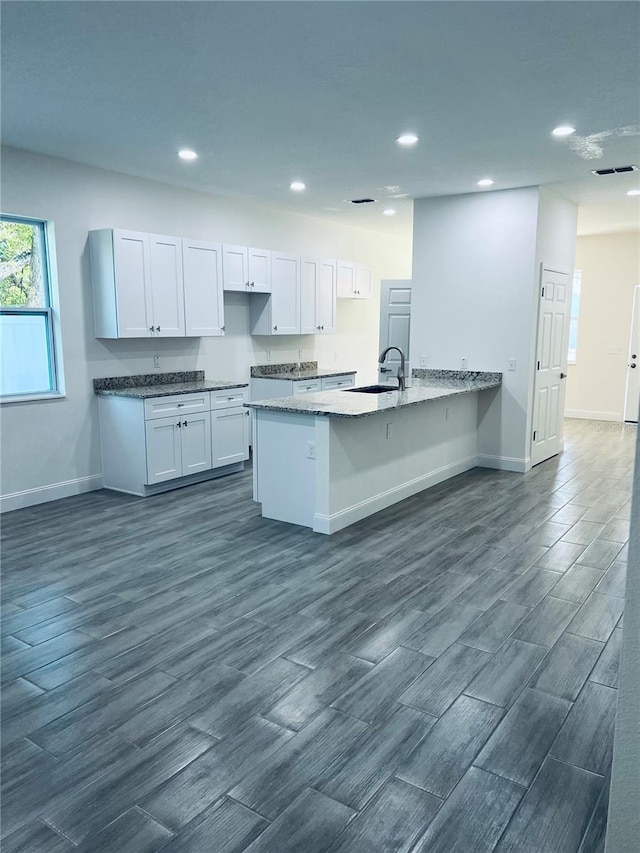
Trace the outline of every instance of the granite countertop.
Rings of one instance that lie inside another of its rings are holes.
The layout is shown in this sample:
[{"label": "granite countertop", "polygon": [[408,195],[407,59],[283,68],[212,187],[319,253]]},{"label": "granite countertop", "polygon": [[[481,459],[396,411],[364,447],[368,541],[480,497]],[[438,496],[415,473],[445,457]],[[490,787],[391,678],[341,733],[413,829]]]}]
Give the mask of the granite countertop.
[{"label": "granite countertop", "polygon": [[299,363],[273,364],[255,366],[251,367],[251,378],[286,380],[301,381],[320,378],[355,374],[356,370],[319,369],[316,362],[303,362]]},{"label": "granite countertop", "polygon": [[365,416],[464,394],[496,388],[502,384],[502,373],[492,372],[415,370],[406,390],[401,392],[396,389],[380,394],[357,393],[357,391],[327,391],[244,404],[245,406],[259,410],[281,411],[322,416],[352,418]]},{"label": "granite countertop", "polygon": [[215,380],[205,379],[203,371],[187,371],[171,373],[152,374],[118,377],[109,377],[94,379],[94,392],[101,396],[114,396],[143,399],[208,391],[215,391],[239,387],[248,387],[248,383],[228,380]]}]

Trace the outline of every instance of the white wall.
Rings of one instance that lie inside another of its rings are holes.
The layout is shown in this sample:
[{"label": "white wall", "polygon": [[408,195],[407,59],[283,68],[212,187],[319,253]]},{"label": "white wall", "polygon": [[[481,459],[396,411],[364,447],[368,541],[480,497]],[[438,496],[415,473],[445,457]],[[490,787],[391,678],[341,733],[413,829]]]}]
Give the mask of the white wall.
[{"label": "white wall", "polygon": [[[524,471],[529,466],[535,336],[537,321],[537,286],[541,261],[570,269],[575,238],[576,206],[536,187],[527,188],[415,201],[414,211],[412,339],[411,350],[414,366],[425,356],[429,368],[461,369],[461,358],[467,358],[468,369],[503,372],[503,387],[497,395],[480,395],[479,460],[483,464]],[[508,371],[508,360],[516,359],[516,371]]]},{"label": "white wall", "polygon": [[[15,495],[5,506],[33,503],[99,486],[101,471],[99,427],[92,378],[153,372],[153,354],[161,355],[161,371],[204,369],[208,377],[248,381],[250,365],[266,361],[266,349],[272,350],[272,361],[297,360],[299,347],[305,360],[317,360],[321,366],[358,370],[358,380],[375,381],[377,367],[379,279],[411,277],[411,234],[398,238],[170,186],[5,148],[2,153],[2,212],[53,220],[55,225],[66,392],[63,400],[2,405],[2,496]],[[339,300],[337,334],[324,337],[253,338],[249,335],[247,294],[225,294],[225,338],[105,341],[94,338],[87,231],[104,227],[117,227],[249,245],[311,255],[352,260],[374,268],[375,294],[371,301]]]},{"label": "white wall", "polygon": [[[623,233],[578,237],[575,266],[582,271],[582,292],[578,325],[578,344],[575,365],[569,365],[565,413],[569,416],[616,421],[623,420],[628,351],[634,286],[640,283],[640,235],[637,231]],[[608,352],[611,348],[620,352]]]}]

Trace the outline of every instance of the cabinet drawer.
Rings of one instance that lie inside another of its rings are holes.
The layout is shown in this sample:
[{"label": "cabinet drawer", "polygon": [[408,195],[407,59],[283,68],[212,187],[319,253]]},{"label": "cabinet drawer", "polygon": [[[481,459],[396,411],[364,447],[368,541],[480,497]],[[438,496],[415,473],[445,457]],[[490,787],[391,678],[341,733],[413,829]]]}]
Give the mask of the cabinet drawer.
[{"label": "cabinet drawer", "polygon": [[322,390],[337,390],[343,388],[354,387],[355,383],[355,374],[346,375],[333,377],[326,377],[322,379]]},{"label": "cabinet drawer", "polygon": [[319,380],[299,381],[293,382],[293,394],[295,395],[313,392],[321,390],[321,381]]},{"label": "cabinet drawer", "polygon": [[160,418],[199,412],[210,411],[210,392],[206,392],[178,395],[169,395],[161,397],[146,399],[144,402],[145,420]]},{"label": "cabinet drawer", "polygon": [[247,388],[229,388],[223,390],[211,392],[211,410],[215,410],[227,408],[235,406],[239,406],[247,400]]}]

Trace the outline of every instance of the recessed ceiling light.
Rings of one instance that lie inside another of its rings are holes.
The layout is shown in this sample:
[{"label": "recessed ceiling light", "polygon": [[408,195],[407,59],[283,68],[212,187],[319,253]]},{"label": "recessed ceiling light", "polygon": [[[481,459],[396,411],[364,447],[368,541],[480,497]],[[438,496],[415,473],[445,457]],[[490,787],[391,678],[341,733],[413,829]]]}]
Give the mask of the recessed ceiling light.
[{"label": "recessed ceiling light", "polygon": [[493,179],[487,178],[478,180],[477,185],[481,187],[488,187],[493,185],[494,183]]},{"label": "recessed ceiling light", "polygon": [[640,189],[632,189],[625,193],[629,196],[636,196],[640,195]]},{"label": "recessed ceiling light", "polygon": [[552,130],[552,135],[556,137],[565,137],[575,133],[576,129],[575,127],[568,125],[562,125],[557,127]]},{"label": "recessed ceiling light", "polygon": [[397,215],[396,214],[396,210],[391,208],[387,208],[382,211],[384,215],[389,216]]},{"label": "recessed ceiling light", "polygon": [[419,140],[418,136],[414,134],[408,133],[409,134],[404,134],[398,137],[396,141],[399,145],[406,146],[411,146],[417,143]]},{"label": "recessed ceiling light", "polygon": [[302,191],[307,188],[306,187],[306,186],[303,182],[299,181],[295,181],[290,184],[290,189],[294,191]]},{"label": "recessed ceiling light", "polygon": [[182,149],[178,152],[178,156],[182,159],[188,161],[192,161],[198,158],[198,156],[196,152],[190,149]]}]

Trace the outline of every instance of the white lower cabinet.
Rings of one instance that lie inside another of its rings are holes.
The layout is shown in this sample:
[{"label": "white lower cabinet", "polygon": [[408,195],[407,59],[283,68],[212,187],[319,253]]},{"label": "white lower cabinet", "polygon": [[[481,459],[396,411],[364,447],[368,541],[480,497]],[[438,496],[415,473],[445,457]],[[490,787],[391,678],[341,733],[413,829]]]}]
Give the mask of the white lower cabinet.
[{"label": "white lower cabinet", "polygon": [[349,372],[331,376],[319,377],[301,380],[283,379],[269,379],[262,377],[251,377],[251,401],[276,398],[328,390],[339,390],[343,388],[354,387],[356,372]]},{"label": "white lower cabinet", "polygon": [[218,476],[225,467],[236,466],[239,471],[249,456],[249,411],[241,405],[247,398],[247,388],[237,387],[218,392],[166,396],[144,400],[114,396],[99,396],[100,419],[102,438],[104,487],[139,495],[147,495],[171,487],[171,481],[181,480],[175,485],[185,485],[190,481],[183,478],[205,479],[209,476]]}]

